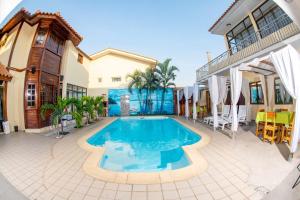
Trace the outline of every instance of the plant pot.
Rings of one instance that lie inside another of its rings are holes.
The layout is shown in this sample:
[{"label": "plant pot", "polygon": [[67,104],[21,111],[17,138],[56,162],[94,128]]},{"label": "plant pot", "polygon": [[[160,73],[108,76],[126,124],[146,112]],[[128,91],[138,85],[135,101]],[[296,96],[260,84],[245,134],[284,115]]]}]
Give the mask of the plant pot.
[{"label": "plant pot", "polygon": [[14,132],[18,132],[18,126],[14,126]]}]

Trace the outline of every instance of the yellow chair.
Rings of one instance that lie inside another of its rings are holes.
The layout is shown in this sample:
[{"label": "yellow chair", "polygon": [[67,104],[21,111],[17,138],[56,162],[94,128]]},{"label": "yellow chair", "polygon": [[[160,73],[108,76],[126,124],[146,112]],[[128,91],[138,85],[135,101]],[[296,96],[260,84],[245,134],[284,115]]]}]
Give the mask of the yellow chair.
[{"label": "yellow chair", "polygon": [[281,137],[281,142],[286,142],[290,145],[292,137],[292,132],[294,127],[295,115],[294,117],[295,113],[293,112],[292,112],[289,126],[288,127],[284,126],[283,129],[283,131]]},{"label": "yellow chair", "polygon": [[277,137],[276,132],[278,130],[278,126],[276,125],[275,118],[275,112],[266,112],[265,119],[265,124],[263,134],[263,141],[268,140],[266,141],[270,141],[271,144],[273,144]]},{"label": "yellow chair", "polygon": [[265,122],[258,122],[256,125],[256,136],[258,136],[258,137],[263,135],[265,124]]}]

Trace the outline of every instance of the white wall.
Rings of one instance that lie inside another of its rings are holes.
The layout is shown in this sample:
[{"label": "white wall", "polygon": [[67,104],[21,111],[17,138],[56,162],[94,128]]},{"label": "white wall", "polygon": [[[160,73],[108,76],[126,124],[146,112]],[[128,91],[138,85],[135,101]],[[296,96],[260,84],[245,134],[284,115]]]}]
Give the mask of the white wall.
[{"label": "white wall", "polygon": [[86,88],[88,88],[89,84],[89,64],[90,62],[88,58],[84,56],[83,60],[83,64],[79,63],[77,60],[79,51],[78,50],[73,44],[70,40],[68,40],[65,45],[65,49],[62,61],[62,66],[61,73],[64,77],[63,84],[63,89],[62,94],[64,98],[66,95],[66,91],[67,85],[68,83]]},{"label": "white wall", "polygon": [[[128,86],[128,82],[127,75],[133,72],[137,69],[143,71],[147,68],[151,66],[150,64],[138,60],[117,55],[113,54],[109,54],[99,58],[95,60],[92,60],[89,66],[89,70],[90,74],[89,79],[89,86],[90,90],[97,88],[99,88],[99,94],[109,88],[124,88]],[[121,77],[121,82],[112,82],[112,77]],[[99,78],[103,79],[99,82]]]}]

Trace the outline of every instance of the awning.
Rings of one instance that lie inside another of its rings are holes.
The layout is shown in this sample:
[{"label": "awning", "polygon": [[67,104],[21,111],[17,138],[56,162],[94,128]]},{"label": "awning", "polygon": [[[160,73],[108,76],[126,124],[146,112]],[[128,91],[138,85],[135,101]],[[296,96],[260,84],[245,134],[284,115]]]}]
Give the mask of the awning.
[{"label": "awning", "polygon": [[0,81],[10,81],[12,79],[12,75],[10,74],[4,65],[0,63]]}]

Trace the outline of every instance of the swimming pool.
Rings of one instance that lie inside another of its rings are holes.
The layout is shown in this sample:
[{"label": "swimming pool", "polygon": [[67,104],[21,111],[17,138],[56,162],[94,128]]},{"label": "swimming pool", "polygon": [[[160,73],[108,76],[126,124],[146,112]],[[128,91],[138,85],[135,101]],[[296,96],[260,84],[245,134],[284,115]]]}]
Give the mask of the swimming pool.
[{"label": "swimming pool", "polygon": [[130,117],[126,118],[120,118],[110,124],[86,140],[90,145],[104,147],[105,151],[102,159],[99,164],[101,168],[113,171],[126,172],[150,172],[161,171],[169,169],[178,169],[188,166],[190,162],[183,150],[182,146],[193,144],[201,140],[202,137],[172,119],[167,117],[148,117],[144,118],[136,117]]}]

